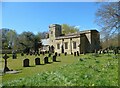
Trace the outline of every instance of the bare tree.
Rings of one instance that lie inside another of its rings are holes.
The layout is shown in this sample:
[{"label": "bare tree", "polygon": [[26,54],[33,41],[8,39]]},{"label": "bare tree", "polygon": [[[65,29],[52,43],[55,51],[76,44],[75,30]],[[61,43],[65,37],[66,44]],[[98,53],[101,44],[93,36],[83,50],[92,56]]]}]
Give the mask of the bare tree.
[{"label": "bare tree", "polygon": [[95,22],[101,27],[103,32],[105,31],[109,33],[110,34],[112,34],[117,31],[120,27],[120,7],[119,6],[120,2],[104,2],[106,3],[102,3],[101,7],[97,10],[96,15],[96,21]]}]

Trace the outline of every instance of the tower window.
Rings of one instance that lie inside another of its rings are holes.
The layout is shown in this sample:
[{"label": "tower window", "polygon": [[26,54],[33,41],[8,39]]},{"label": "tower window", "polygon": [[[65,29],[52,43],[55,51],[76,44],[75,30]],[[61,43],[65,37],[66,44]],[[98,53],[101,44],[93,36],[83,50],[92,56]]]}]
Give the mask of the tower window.
[{"label": "tower window", "polygon": [[73,49],[76,49],[76,42],[73,42]]},{"label": "tower window", "polygon": [[51,34],[53,34],[53,31],[51,31]]},{"label": "tower window", "polygon": [[68,49],[68,42],[65,42],[65,49]]}]

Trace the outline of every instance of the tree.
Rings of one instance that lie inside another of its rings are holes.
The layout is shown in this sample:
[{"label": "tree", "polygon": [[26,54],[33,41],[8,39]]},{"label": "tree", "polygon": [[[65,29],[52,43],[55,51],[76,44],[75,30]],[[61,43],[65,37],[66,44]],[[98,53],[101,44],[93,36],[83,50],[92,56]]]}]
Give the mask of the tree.
[{"label": "tree", "polygon": [[17,41],[17,35],[16,31],[11,29],[4,28],[0,31],[2,31],[2,48],[5,49],[9,49],[13,48],[16,49],[17,48],[16,44],[17,46],[16,42],[17,43],[16,39]]},{"label": "tree", "polygon": [[20,44],[19,49],[21,49],[25,50],[25,52],[29,53],[30,48],[35,48],[33,47],[34,45],[34,37],[35,35],[31,32],[24,32],[20,34],[18,38],[19,44],[19,46]]},{"label": "tree", "polygon": [[[117,33],[119,35],[120,31],[119,32],[120,26],[120,8],[119,10],[120,7],[119,6],[120,2],[105,2],[107,3],[103,3],[99,6],[101,7],[97,10],[96,14],[96,18],[95,22],[101,27],[101,31],[102,37],[106,40],[103,42],[107,42],[102,44],[108,44],[103,46],[106,47],[104,46],[109,47],[110,45],[110,41],[109,41],[113,34]],[[119,36],[116,38],[119,39],[120,39],[120,38],[119,38],[120,36]],[[117,47],[119,45],[118,43]]]},{"label": "tree", "polygon": [[96,15],[96,21],[95,22],[101,27],[103,32],[106,31],[110,34],[112,34],[117,31],[118,31],[118,30],[120,27],[120,11],[119,6],[120,2],[109,2],[107,3],[102,3],[101,7],[97,10]]},{"label": "tree", "polygon": [[79,29],[74,26],[71,26],[67,24],[62,24],[62,32],[63,34],[67,34],[72,33],[79,32]]}]

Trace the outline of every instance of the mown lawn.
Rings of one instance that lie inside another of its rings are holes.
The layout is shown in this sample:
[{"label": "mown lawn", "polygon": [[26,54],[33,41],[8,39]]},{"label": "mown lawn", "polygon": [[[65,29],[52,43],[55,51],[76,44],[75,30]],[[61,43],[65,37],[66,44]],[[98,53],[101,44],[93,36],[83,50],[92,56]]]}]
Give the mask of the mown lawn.
[{"label": "mown lawn", "polygon": [[[100,54],[102,55],[96,56],[98,57],[91,55],[93,54],[89,54],[85,55],[82,55],[74,57],[75,56],[69,55],[66,56],[62,55],[57,57],[57,61],[59,62],[54,62],[50,64],[42,65],[35,66],[35,60],[34,62],[35,56],[25,56],[21,57],[19,54],[17,59],[8,58],[8,67],[11,69],[21,71],[20,73],[14,74],[4,74],[2,78],[3,78],[3,86],[117,86],[118,84],[118,58],[116,59],[114,55],[109,55],[111,56]],[[29,58],[31,67],[22,67],[23,59],[26,59],[24,58]],[[38,57],[42,58],[41,59],[41,63],[43,63],[43,60],[42,60],[44,56],[42,55]],[[49,62],[52,62],[51,58],[49,58]],[[78,59],[83,58],[80,60]]]}]

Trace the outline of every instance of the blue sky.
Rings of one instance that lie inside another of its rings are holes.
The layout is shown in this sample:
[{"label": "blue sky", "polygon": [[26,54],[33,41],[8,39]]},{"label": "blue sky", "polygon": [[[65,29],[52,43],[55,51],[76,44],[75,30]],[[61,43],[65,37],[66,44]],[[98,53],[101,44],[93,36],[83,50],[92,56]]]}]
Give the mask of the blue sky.
[{"label": "blue sky", "polygon": [[93,29],[97,29],[99,32],[100,28],[94,23],[95,17],[95,13],[99,6],[100,5],[94,2],[3,2],[2,5],[2,27],[0,24],[0,28],[9,28],[15,30],[19,34],[23,32],[24,31],[30,31],[36,34],[38,32],[42,32],[47,31],[49,30],[48,26],[51,24],[68,24],[70,25],[79,27],[80,30]]}]

